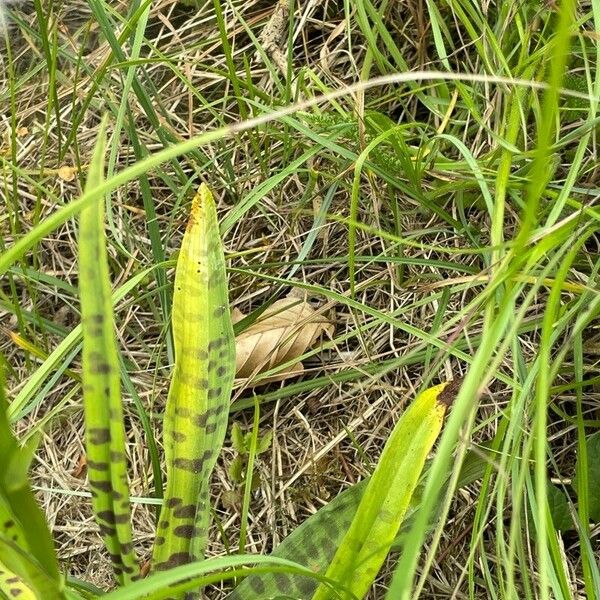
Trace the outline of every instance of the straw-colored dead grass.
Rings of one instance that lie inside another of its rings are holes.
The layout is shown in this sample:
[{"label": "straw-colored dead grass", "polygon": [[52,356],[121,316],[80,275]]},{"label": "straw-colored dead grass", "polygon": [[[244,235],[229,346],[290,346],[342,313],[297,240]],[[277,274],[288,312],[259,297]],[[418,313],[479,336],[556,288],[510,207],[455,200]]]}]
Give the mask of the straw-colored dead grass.
[{"label": "straw-colored dead grass", "polygon": [[[421,380],[423,365],[409,365],[374,379],[366,376],[354,383],[334,384],[261,407],[261,428],[274,430],[272,449],[257,460],[262,484],[252,498],[247,551],[265,553],[285,537],[294,527],[348,485],[367,475],[405,402],[412,397]],[[16,126],[21,128],[16,154],[23,177],[6,179],[6,188],[17,187],[17,230],[21,232],[81,192],[81,180],[62,181],[55,169],[87,163],[104,103],[119,102],[123,75],[116,69],[103,79],[77,129],[76,144],[61,158],[59,146],[94,82],[85,69],[62,57],[56,86],[60,129],[52,106],[49,117],[49,81],[44,68],[20,83],[14,95]],[[169,118],[162,123],[172,136],[182,139],[220,125],[180,78],[185,76],[227,123],[241,118],[229,81],[222,75],[227,69],[210,1],[197,13],[170,0],[155,1],[147,37],[176,69],[158,60],[144,65],[145,76],[157,89],[152,99]],[[110,569],[86,497],[81,401],[77,393],[46,428],[32,479],[55,534],[58,551],[66,572],[104,588],[111,587]],[[285,278],[314,221],[309,212],[323,199],[317,186],[306,201],[306,176],[290,175],[230,230],[225,240],[227,252],[236,254],[231,265]],[[222,216],[245,194],[296,155],[292,147],[305,144],[299,134],[276,127],[265,135],[247,135],[203,149],[212,167],[204,169],[188,157],[179,162],[185,173],[206,179],[215,190]],[[359,79],[364,50],[358,31],[351,31],[352,41],[339,18],[341,2],[301,2],[294,15],[294,69],[311,68],[334,89]],[[158,301],[155,295],[121,303],[117,315],[119,344],[132,381],[153,422],[158,440],[169,374],[163,329],[157,321]],[[112,220],[108,233],[115,287],[153,261],[139,185],[135,181],[111,196]],[[404,285],[395,285],[396,267],[380,262],[358,267],[357,299],[388,314],[419,300],[430,282],[442,282],[448,277],[433,267],[404,267]],[[456,587],[469,550],[470,527],[476,487],[458,493],[424,598],[463,597],[464,587]],[[357,368],[408,352],[418,341],[382,323],[308,362],[305,377]],[[31,330],[45,331],[38,343],[49,352],[78,319],[76,295],[40,281],[29,289],[18,282],[23,318],[46,320]],[[328,221],[315,242],[309,257],[332,260],[300,266],[296,278],[348,294],[347,227]],[[248,56],[254,85],[270,94],[274,88],[273,78],[256,53],[245,27],[258,35],[274,10],[272,2],[235,2],[236,13],[227,8],[225,16],[235,57]],[[110,53],[109,45],[99,39],[97,23],[77,29],[88,20],[87,2],[66,0],[54,6],[59,37],[77,53],[85,43],[82,59],[93,74]],[[76,287],[76,223],[71,221],[50,236],[35,252],[39,270]],[[226,540],[214,526],[208,553],[215,556],[236,547],[241,508],[223,502],[224,494],[234,486],[225,470],[234,453],[227,447],[214,476],[213,503]],[[147,498],[152,490],[152,473],[144,436],[129,395],[125,394],[132,495]],[[394,6],[399,39],[411,68],[428,66],[421,2],[406,2]],[[158,177],[150,181],[167,256],[178,246],[182,224],[179,198]],[[404,231],[419,232],[420,242],[455,244],[437,218],[422,212],[412,198],[397,196]],[[341,178],[329,212],[348,215],[350,164],[340,174],[338,158],[325,153],[315,156],[310,165],[320,176]],[[258,277],[231,275],[231,303],[247,312],[268,298],[274,287]],[[2,335],[0,349],[13,369],[9,374],[10,396],[16,395],[39,363]],[[10,32],[14,71],[24,74],[43,61],[38,45],[17,26]],[[148,560],[155,518],[151,504],[134,504],[135,542],[141,562]],[[376,227],[390,220],[381,207],[381,185],[365,180],[361,194],[371,203],[361,207],[360,220]],[[22,433],[30,429],[76,384],[64,376],[46,392],[44,402],[18,427]],[[318,297],[318,303],[335,322],[338,339],[365,322],[364,316]],[[133,93],[130,102],[140,140],[150,151],[162,146]],[[428,332],[435,322],[438,305],[432,303],[406,309],[401,318]],[[382,241],[359,231],[356,255],[379,255]],[[10,126],[6,48],[2,54],[3,130]],[[506,400],[500,389],[483,401],[483,413],[495,414]],[[451,296],[444,321],[458,313],[473,293]],[[116,169],[136,159],[125,134]],[[14,329],[18,319],[0,306],[0,322],[4,332]],[[482,130],[469,142],[475,154],[492,142]],[[233,414],[231,418],[250,428],[252,410]],[[363,111],[365,97],[347,98],[346,107]],[[416,102],[401,106],[388,105],[389,114],[415,110]],[[458,374],[462,367],[447,360],[443,368],[447,375]],[[40,181],[55,194],[39,196],[33,183]],[[429,250],[406,249],[408,256],[429,258]],[[25,9],[20,16],[35,29],[35,14]],[[474,210],[471,221],[485,235],[486,226]],[[481,329],[477,320],[463,324],[473,336]],[[11,239],[8,220],[0,220],[7,242]],[[378,583],[371,596],[382,598],[384,586]],[[489,97],[489,110],[493,111],[497,98]],[[494,545],[492,528],[485,544]],[[472,258],[457,256],[452,260],[470,262]],[[236,395],[249,396],[249,390],[236,390]],[[155,282],[149,278],[147,288],[155,291]],[[384,88],[369,93],[384,96]]]}]

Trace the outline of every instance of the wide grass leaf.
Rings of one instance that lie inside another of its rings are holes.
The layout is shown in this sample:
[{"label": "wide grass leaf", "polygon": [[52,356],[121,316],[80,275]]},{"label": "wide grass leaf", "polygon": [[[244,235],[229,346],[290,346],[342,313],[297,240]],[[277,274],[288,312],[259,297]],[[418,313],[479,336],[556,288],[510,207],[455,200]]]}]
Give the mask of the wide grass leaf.
[{"label": "wide grass leaf", "polygon": [[[270,556],[284,559],[293,560],[317,573],[323,575],[336,552],[353,520],[370,478],[366,478],[337,495],[333,500],[312,515],[290,533],[273,551]],[[318,580],[309,576],[286,573],[264,573],[248,575],[228,596],[228,600],[264,600],[272,598],[283,598],[286,593],[296,597],[309,597],[317,588]],[[457,488],[462,488],[482,478],[491,457],[485,448],[467,452],[457,483]],[[429,467],[427,463],[415,492],[398,535],[391,546],[391,550],[398,551],[402,549],[404,533],[419,506],[420,492]]]},{"label": "wide grass leaf", "polygon": [[[338,582],[340,587],[351,597],[362,598],[366,595],[395,539],[409,507],[427,458],[441,430],[446,409],[454,397],[456,385],[443,383],[423,391],[402,415],[391,434],[365,491],[353,520],[326,573],[327,577]],[[331,597],[331,590],[322,583],[313,596],[313,600],[325,600]]]}]

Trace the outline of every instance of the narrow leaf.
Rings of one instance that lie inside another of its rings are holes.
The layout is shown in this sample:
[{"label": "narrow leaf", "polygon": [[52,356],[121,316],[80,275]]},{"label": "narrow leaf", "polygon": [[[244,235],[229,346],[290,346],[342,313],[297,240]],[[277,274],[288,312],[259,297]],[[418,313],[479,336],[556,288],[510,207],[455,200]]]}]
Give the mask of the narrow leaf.
[{"label": "narrow leaf", "polygon": [[[108,261],[104,231],[104,202],[97,202],[81,211],[79,239],[79,281],[81,304],[83,343],[82,363],[84,408],[85,412],[87,462],[94,514],[110,556],[118,583],[125,584],[139,577],[139,570],[133,550],[125,449],[125,437],[121,399],[119,365],[114,329]],[[103,183],[105,136],[102,126],[90,165],[86,194]]]},{"label": "narrow leaf", "polygon": [[163,570],[203,558],[210,520],[209,489],[210,478],[225,437],[231,392],[235,370],[235,343],[229,307],[224,255],[220,237],[215,204],[210,190],[203,183],[193,201],[191,213],[177,262],[172,318],[175,354],[175,365],[164,417],[164,443],[166,463],[166,489],[153,552],[154,569]]}]

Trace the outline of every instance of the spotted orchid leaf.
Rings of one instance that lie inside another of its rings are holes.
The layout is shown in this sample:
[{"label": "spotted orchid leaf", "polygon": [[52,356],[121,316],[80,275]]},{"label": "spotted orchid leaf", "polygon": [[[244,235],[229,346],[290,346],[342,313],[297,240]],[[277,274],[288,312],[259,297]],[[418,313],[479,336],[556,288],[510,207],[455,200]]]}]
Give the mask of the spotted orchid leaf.
[{"label": "spotted orchid leaf", "polygon": [[177,262],[172,317],[175,354],[175,364],[164,417],[164,444],[166,467],[166,488],[153,551],[153,569],[163,570],[203,558],[206,544],[210,519],[209,492],[210,478],[225,437],[231,392],[235,370],[235,342],[229,307],[224,256],[213,195],[203,183],[192,203],[191,213]]},{"label": "spotted orchid leaf", "polygon": [[[125,445],[125,436],[121,398],[119,367],[112,308],[108,261],[104,229],[104,202],[96,202],[81,211],[79,239],[79,279],[83,341],[82,368],[84,411],[85,415],[87,464],[94,514],[110,556],[117,581],[122,585],[139,578],[139,569],[133,549]],[[104,131],[100,132],[90,167],[85,192],[90,191],[102,183],[104,175]]]}]

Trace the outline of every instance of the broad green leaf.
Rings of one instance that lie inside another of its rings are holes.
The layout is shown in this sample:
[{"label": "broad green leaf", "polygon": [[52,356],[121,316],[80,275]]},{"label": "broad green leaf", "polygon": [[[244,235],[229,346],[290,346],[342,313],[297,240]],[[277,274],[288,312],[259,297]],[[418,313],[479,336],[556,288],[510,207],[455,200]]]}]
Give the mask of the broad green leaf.
[{"label": "broad green leaf", "polygon": [[568,500],[563,490],[557,486],[549,482],[547,486],[547,495],[549,508],[553,523],[555,528],[560,531],[566,531],[574,529],[574,525],[569,506]]},{"label": "broad green leaf", "polygon": [[0,366],[0,562],[16,576],[31,584],[37,593],[46,594],[58,599],[63,597],[62,585],[52,539],[43,513],[37,504],[28,480],[27,473],[35,447],[33,442],[25,448],[20,448],[12,433],[7,416],[7,400],[4,394],[4,380],[2,368]]},{"label": "broad green leaf", "polygon": [[[345,490],[292,531],[275,549],[269,556],[293,560],[317,573],[323,575],[339,546],[355,515],[369,480],[368,478]],[[265,600],[282,597],[287,593],[297,597],[309,597],[316,589],[318,581],[312,578],[295,574],[271,573],[249,575],[228,595],[228,600]],[[491,458],[486,446],[467,452],[456,487],[462,488],[481,478]],[[401,530],[391,546],[393,550],[400,551],[402,547],[403,534],[419,505],[419,493],[428,469],[427,465],[405,517]]]},{"label": "broad green leaf", "polygon": [[[449,385],[444,383],[423,391],[405,411],[392,431],[372,476],[363,495],[355,516],[326,573],[327,578],[337,581],[357,598],[362,598],[366,595],[394,541],[409,507],[427,458],[441,430],[446,409],[455,396],[456,381]],[[323,585],[319,585],[312,600],[325,600],[330,598],[330,591]]]},{"label": "broad green leaf", "polygon": [[225,437],[235,366],[235,343],[229,307],[224,255],[213,197],[207,186],[202,184],[192,203],[191,213],[177,262],[172,318],[175,354],[175,364],[164,417],[164,441],[166,468],[166,489],[153,551],[153,568],[163,570],[203,558],[210,519],[209,492],[210,478]]},{"label": "broad green leaf", "polygon": [[[125,584],[139,577],[139,570],[133,550],[125,449],[125,437],[121,396],[119,367],[111,299],[111,291],[104,226],[104,202],[98,202],[87,207],[81,212],[79,238],[79,281],[83,340],[82,373],[86,436],[87,464],[94,514],[110,556],[118,583]],[[104,175],[105,130],[102,126],[90,165],[86,193],[102,184]]]},{"label": "broad green leaf", "polygon": [[[270,556],[292,560],[308,568],[313,572],[323,574],[334,556],[355,515],[369,480],[365,479],[344,491],[306,520],[279,544]],[[315,591],[318,581],[311,577],[288,573],[266,573],[251,575],[243,580],[229,596],[227,600],[264,600],[281,597],[286,594],[295,598],[309,598]]]},{"label": "broad green leaf", "polygon": [[[596,523],[600,522],[600,432],[596,432],[586,439],[588,462],[588,471],[587,475],[588,483],[588,490],[589,512],[590,518]],[[576,473],[573,482],[574,489],[578,489],[577,481],[581,475],[581,466],[578,459],[576,466]]]}]

